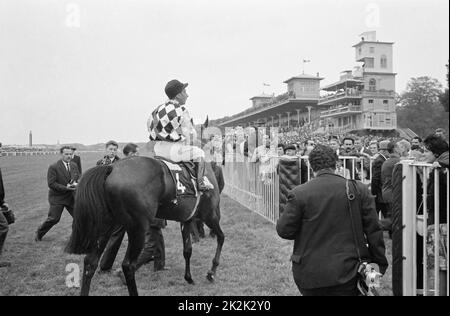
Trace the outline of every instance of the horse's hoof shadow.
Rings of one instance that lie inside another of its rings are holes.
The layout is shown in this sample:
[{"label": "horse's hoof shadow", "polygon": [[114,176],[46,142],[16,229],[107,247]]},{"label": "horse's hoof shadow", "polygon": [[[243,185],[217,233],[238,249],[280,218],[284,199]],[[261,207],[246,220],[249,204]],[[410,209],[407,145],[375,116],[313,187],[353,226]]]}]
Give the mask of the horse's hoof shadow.
[{"label": "horse's hoof shadow", "polygon": [[214,274],[210,273],[208,273],[207,276],[207,280],[211,282],[212,284],[215,280],[215,278]]},{"label": "horse's hoof shadow", "polygon": [[185,277],[185,279],[188,283],[188,284],[192,285],[196,285],[195,284],[194,280],[190,277]]}]

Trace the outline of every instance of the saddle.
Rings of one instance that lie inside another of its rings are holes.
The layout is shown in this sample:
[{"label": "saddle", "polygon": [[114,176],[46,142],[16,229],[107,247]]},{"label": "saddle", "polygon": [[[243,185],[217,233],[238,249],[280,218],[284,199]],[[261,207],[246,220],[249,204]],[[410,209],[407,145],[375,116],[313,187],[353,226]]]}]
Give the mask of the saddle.
[{"label": "saddle", "polygon": [[175,184],[176,192],[176,196],[188,195],[198,196],[197,188],[195,166],[193,162],[180,162],[178,163],[162,157],[154,157],[163,163],[167,168]]},{"label": "saddle", "polygon": [[175,221],[186,222],[195,216],[201,195],[197,189],[195,167],[194,162],[182,162],[178,163],[162,157],[154,157],[158,160],[165,166],[172,179],[174,186],[173,198],[170,203],[165,203],[161,204],[156,215],[156,217]]}]

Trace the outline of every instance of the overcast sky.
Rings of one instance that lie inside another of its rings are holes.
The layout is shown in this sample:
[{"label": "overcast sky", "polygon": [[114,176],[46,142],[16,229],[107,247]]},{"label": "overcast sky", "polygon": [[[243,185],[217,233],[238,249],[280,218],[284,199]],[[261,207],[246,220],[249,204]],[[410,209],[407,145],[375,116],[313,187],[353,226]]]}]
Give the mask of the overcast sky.
[{"label": "overcast sky", "polygon": [[400,0],[378,1],[344,0],[140,0],[72,0],[0,0],[0,142],[7,144],[26,144],[29,130],[33,130],[34,142],[50,144],[76,142],[91,144],[114,139],[120,141],[148,141],[146,122],[152,110],[165,100],[164,84],[175,77],[189,84],[187,106],[196,123],[202,123],[206,117],[217,118],[234,114],[251,106],[249,98],[262,92],[264,82],[272,85],[264,88],[265,92],[278,94],[286,92],[285,80],[302,72],[302,59],[310,59],[305,72],[325,76],[324,85],[338,80],[340,71],[355,67],[353,44],[357,43],[362,32],[376,29],[379,41],[394,41],[394,67],[397,74],[397,93],[403,91],[409,78],[426,75],[434,77],[444,83],[449,52],[449,0]]}]

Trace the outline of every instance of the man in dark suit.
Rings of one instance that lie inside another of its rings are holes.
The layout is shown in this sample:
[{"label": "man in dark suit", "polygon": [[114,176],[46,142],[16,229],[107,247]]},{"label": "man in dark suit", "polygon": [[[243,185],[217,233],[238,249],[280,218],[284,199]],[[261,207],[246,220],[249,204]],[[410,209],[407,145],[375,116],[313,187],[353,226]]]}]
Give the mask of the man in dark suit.
[{"label": "man in dark suit", "polygon": [[[3,214],[1,210],[0,211],[0,259],[2,258],[1,257],[5,241],[9,230],[9,226],[7,220]],[[3,184],[2,173],[0,168],[0,209],[4,207],[8,207],[4,201],[5,197],[5,193]],[[11,262],[4,262],[0,261],[0,268],[3,268],[11,266]],[[1,142],[0,144],[0,151],[1,149]]]},{"label": "man in dark suit", "polygon": [[96,165],[110,165],[121,159],[117,156],[118,146],[119,148],[118,143],[112,140],[106,143],[105,147],[106,151],[106,155],[101,160],[97,161]]},{"label": "man in dark suit", "polygon": [[389,205],[383,200],[382,189],[382,166],[389,156],[389,151],[388,153],[389,145],[390,141],[384,140],[379,143],[379,152],[372,165],[371,193],[375,196],[375,202],[377,213],[381,212],[385,218],[388,217],[388,213]]},{"label": "man in dark suit", "polygon": [[[355,149],[355,141],[353,138],[349,137],[345,137],[342,142],[342,146],[339,152],[339,155],[343,157],[359,157],[360,155]],[[353,159],[343,159],[343,161],[341,161],[343,167],[344,165],[346,170],[346,174],[351,177],[350,178],[354,179],[358,179],[357,171],[357,165]]]},{"label": "man in dark suit", "polygon": [[64,208],[68,211],[71,216],[73,215],[74,199],[74,194],[79,177],[79,173],[76,163],[71,162],[72,152],[71,147],[65,146],[60,149],[61,159],[49,167],[47,177],[49,190],[49,194],[48,196],[50,207],[47,220],[38,228],[35,237],[35,241],[41,241],[45,234],[55,225],[59,222]]},{"label": "man in dark suit", "polygon": [[[1,210],[0,213],[0,260],[2,255],[4,245],[9,229],[8,223]],[[10,262],[0,261],[0,268],[10,267],[11,263]]]},{"label": "man in dark suit", "polygon": [[[294,279],[301,293],[306,296],[345,295],[357,295],[357,272],[359,261],[351,221],[349,203],[346,188],[346,179],[334,173],[338,158],[334,150],[327,146],[319,145],[310,153],[309,160],[315,176],[311,181],[297,187],[289,194],[286,206],[277,223],[277,231],[280,237],[290,240],[295,240],[292,258]],[[378,224],[373,198],[365,185],[357,181],[358,195],[361,207],[354,212],[360,212],[362,229],[368,244],[368,250],[361,254],[361,258],[379,265],[382,275],[386,271],[388,264],[385,254],[385,249],[382,232]]]},{"label": "man in dark suit", "polygon": [[72,152],[72,162],[73,162],[77,165],[80,176],[82,173],[81,160],[80,156],[76,155],[75,152],[77,149],[74,147],[71,148]]}]

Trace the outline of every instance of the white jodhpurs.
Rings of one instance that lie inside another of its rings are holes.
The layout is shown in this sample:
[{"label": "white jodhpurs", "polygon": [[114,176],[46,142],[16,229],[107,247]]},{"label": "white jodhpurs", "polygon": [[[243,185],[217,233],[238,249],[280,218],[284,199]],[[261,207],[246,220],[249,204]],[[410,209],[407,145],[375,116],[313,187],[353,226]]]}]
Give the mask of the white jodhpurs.
[{"label": "white jodhpurs", "polygon": [[154,148],[155,155],[168,159],[175,162],[186,162],[193,161],[198,162],[205,159],[205,152],[201,149],[199,147],[187,145],[181,142],[175,142],[157,141]]}]

